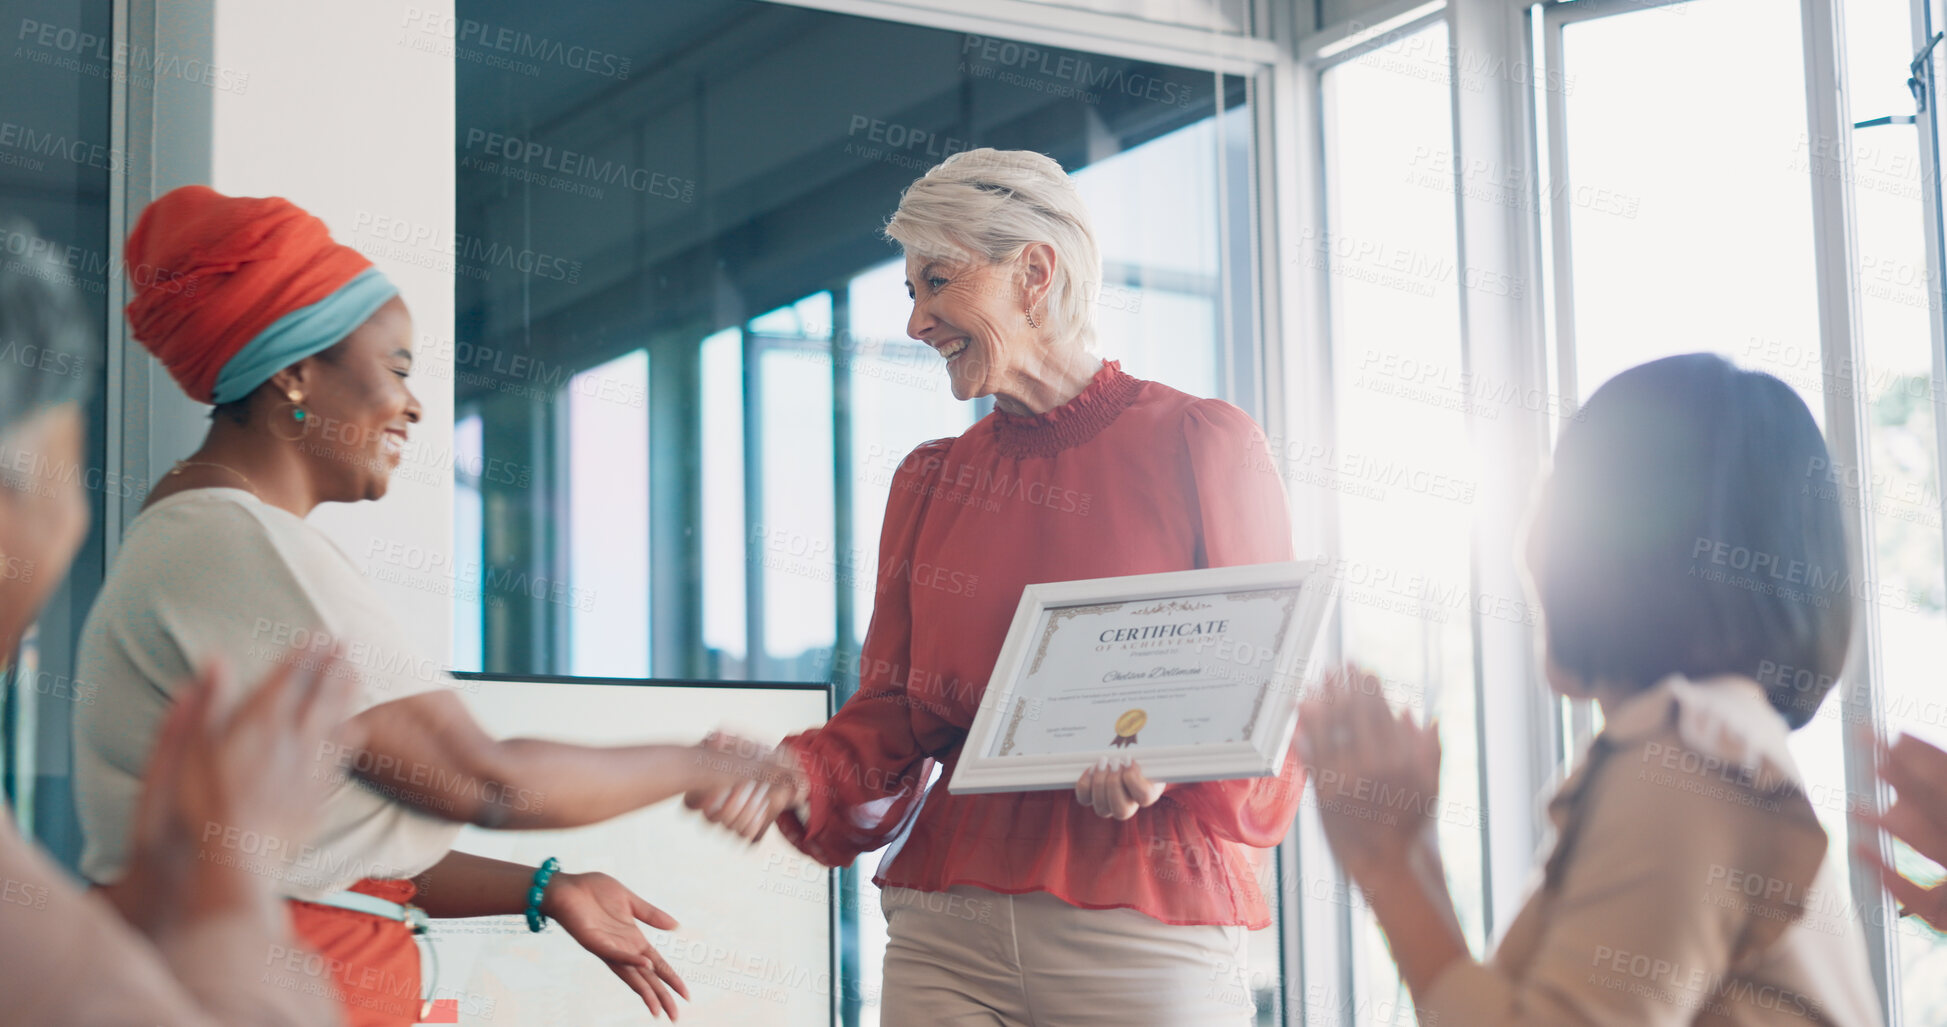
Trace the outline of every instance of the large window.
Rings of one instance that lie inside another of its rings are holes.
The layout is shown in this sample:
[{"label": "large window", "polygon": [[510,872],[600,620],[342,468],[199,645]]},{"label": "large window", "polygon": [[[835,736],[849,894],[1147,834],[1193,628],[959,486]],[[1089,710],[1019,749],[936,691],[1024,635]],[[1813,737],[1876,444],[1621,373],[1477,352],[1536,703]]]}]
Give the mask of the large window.
[{"label": "large window", "polygon": [[[1924,191],[1938,187],[1938,172],[1925,174],[1918,131],[1900,120],[1916,108],[1906,80],[1916,46],[1915,17],[1905,4],[1852,4],[1845,5],[1846,88],[1855,129],[1848,146],[1809,156],[1822,172],[1846,182],[1854,203],[1859,320],[1865,358],[1858,368],[1818,369],[1827,388],[1856,390],[1866,402],[1867,471],[1877,580],[1881,710],[1885,728],[1947,745],[1947,692],[1941,688],[1938,663],[1947,646],[1947,569],[1942,553],[1943,540],[1939,410],[1943,354],[1936,349],[1943,311],[1942,268],[1928,259],[1929,210]],[[1898,1012],[1907,1024],[1947,1023],[1947,939],[1908,918],[1897,923],[1890,955],[1898,971]],[[1938,870],[1901,844],[1894,853],[1901,868],[1922,881]]]},{"label": "large window", "polygon": [[[1789,358],[1819,352],[1811,200],[1803,161],[1806,130],[1799,16],[1794,7],[1760,0],[1692,0],[1674,7],[1588,20],[1572,20],[1574,7],[1564,7],[1556,66],[1573,88],[1547,93],[1551,151],[1555,157],[1545,191],[1553,230],[1558,357],[1564,393],[1583,398],[1616,373],[1659,356],[1713,350],[1754,368],[1797,372]],[[1645,75],[1641,55],[1651,46],[1681,74]],[[1735,105],[1740,116],[1722,121],[1686,116],[1700,105]],[[1751,43],[1754,51],[1734,66],[1722,60],[1724,45],[1734,37]],[[1817,418],[1824,415],[1815,383],[1801,390]]]},{"label": "large window", "polygon": [[[1458,264],[1451,168],[1452,130],[1445,24],[1436,23],[1325,70],[1320,78],[1325,135],[1325,231],[1302,241],[1294,260],[1327,279],[1334,420],[1329,438],[1281,440],[1281,463],[1295,489],[1330,505],[1336,518],[1342,656],[1379,675],[1389,699],[1441,724],[1443,759],[1438,827],[1449,878],[1463,925],[1477,946],[1484,940],[1481,836],[1468,546],[1477,484],[1466,416],[1477,400],[1463,384],[1459,294],[1473,276]],[[1351,955],[1357,994],[1364,1009],[1410,1010],[1411,1005],[1375,924],[1361,917]]]},{"label": "large window", "polygon": [[[1555,311],[1553,355],[1561,392],[1579,404],[1614,374],[1652,359],[1687,352],[1717,352],[1743,366],[1769,371],[1795,387],[1821,425],[1826,421],[1826,386],[1822,377],[1813,199],[1809,178],[1802,37],[1798,10],[1764,0],[1692,0],[1584,20],[1572,5],[1551,12],[1547,26],[1550,66],[1570,87],[1544,95],[1550,161],[1544,181],[1552,249],[1550,292]],[[1836,695],[1823,716],[1792,736],[1793,749],[1809,782],[1828,785],[1812,792],[1835,859],[1843,863],[1849,851],[1841,705]],[[1720,123],[1689,117],[1699,102],[1739,104],[1740,116]],[[1641,49],[1652,45],[1683,75],[1644,76]],[[1720,57],[1731,38],[1754,48],[1734,69]],[[1833,879],[1837,890],[1848,887],[1843,873]]]},{"label": "large window", "polygon": [[[457,418],[456,574],[455,663],[486,672],[837,683],[841,700],[856,686],[859,650],[871,619],[879,537],[894,470],[917,443],[966,431],[992,404],[953,400],[936,354],[904,333],[910,308],[900,256],[879,234],[907,184],[951,153],[984,145],[1046,152],[1072,173],[1096,223],[1107,278],[1096,313],[1101,354],[1136,375],[1257,409],[1258,340],[1253,86],[1243,76],[748,0],[676,0],[535,6],[504,0],[461,0],[453,33],[458,80],[455,383]],[[847,1021],[875,1023],[882,930],[869,857],[843,877]],[[1280,953],[1275,928],[1255,940],[1252,996],[1266,1018],[1279,1009]],[[1152,5],[1151,15],[1213,27],[1246,24],[1250,3]]]},{"label": "large window", "polygon": [[[1947,647],[1947,566],[1943,566],[1940,394],[1947,364],[1934,77],[1943,57],[1937,48],[1909,92],[1909,64],[1940,28],[1938,0],[1876,4],[1739,0],[1557,0],[1516,6],[1477,0],[1418,6],[1320,0],[1318,35],[1299,40],[1297,245],[1283,360],[1288,370],[1283,454],[1296,500],[1343,571],[1339,642],[1344,655],[1380,672],[1389,698],[1443,720],[1442,844],[1464,927],[1477,947],[1501,927],[1533,868],[1522,829],[1540,838],[1539,797],[1602,723],[1595,708],[1550,699],[1530,715],[1494,692],[1504,677],[1541,687],[1531,631],[1517,646],[1494,623],[1496,609],[1533,621],[1523,595],[1495,595],[1510,536],[1482,523],[1517,520],[1558,428],[1612,374],[1661,355],[1708,350],[1781,377],[1803,396],[1833,448],[1832,466],[1807,469],[1807,485],[1846,505],[1858,527],[1857,574],[1844,584],[1863,612],[1852,664],[1815,721],[1792,739],[1839,871],[1817,903],[1824,930],[1862,928],[1894,1023],[1934,1023],[1947,1016],[1946,947],[1932,931],[1892,916],[1875,881],[1847,856],[1859,833],[1847,814],[1877,801],[1861,723],[1947,741],[1947,709],[1932,666]],[[1303,860],[1304,1020],[1310,1024],[1403,1023],[1415,1015],[1356,896],[1308,846]],[[1489,830],[1468,829],[1450,803],[1472,795]],[[1429,489],[1383,488],[1394,474],[1448,486],[1449,502]],[[1923,880],[1939,871],[1898,845],[1893,855]],[[1461,604],[1459,631],[1440,622],[1447,594]]]},{"label": "large window", "polygon": [[[1907,79],[1915,44],[1918,4],[1844,4],[1842,76],[1831,82],[1846,122],[1821,121],[1824,105],[1806,103],[1808,76],[1824,73],[1801,35],[1807,22],[1796,7],[1750,0],[1691,0],[1661,7],[1569,4],[1550,7],[1543,32],[1551,73],[1574,87],[1547,95],[1555,355],[1564,392],[1584,397],[1614,371],[1667,353],[1710,350],[1783,378],[1804,397],[1834,450],[1830,467],[1808,468],[1806,488],[1855,509],[1861,543],[1852,579],[1839,584],[1856,602],[1863,622],[1849,670],[1812,724],[1793,735],[1793,747],[1830,840],[1829,859],[1846,868],[1859,829],[1847,817],[1876,803],[1868,752],[1854,728],[1870,724],[1944,741],[1936,664],[1947,643],[1937,432],[1940,272],[1927,261],[1928,193],[1939,182],[1924,175]],[[1947,951],[1933,932],[1889,916],[1873,877],[1837,872],[1813,914],[1835,931],[1857,923],[1890,990],[1893,1022],[1934,1023],[1947,1013],[1941,973]],[[1651,46],[1678,75],[1643,75],[1640,55]],[[1697,119],[1699,105],[1738,109],[1735,119]],[[1924,878],[1928,867],[1902,846],[1895,847],[1902,865]],[[1853,231],[1815,231],[1820,216]],[[1733,44],[1744,55],[1734,66],[1720,57]]]},{"label": "large window", "polygon": [[802,679],[844,675],[870,616],[870,570],[891,471],[916,442],[965,430],[987,408],[953,401],[930,350],[904,337],[904,275],[879,231],[904,185],[947,154],[980,145],[1046,151],[1073,171],[1098,223],[1108,276],[1098,313],[1104,353],[1140,375],[1250,404],[1254,344],[1250,116],[1244,79],[1090,54],[1049,51],[1012,42],[756,2],[593,5],[567,12],[482,0],[461,4],[460,21],[537,39],[599,44],[608,60],[571,66],[488,58],[474,34],[462,40],[456,150],[459,191],[456,399],[461,419],[480,418],[478,464],[532,473],[472,476],[461,511],[459,566],[481,565],[478,632],[481,670],[536,673],[621,669],[662,676]]},{"label": "large window", "polygon": [[650,636],[642,627],[650,622],[649,591],[652,570],[648,559],[649,475],[648,361],[646,352],[637,350],[571,377],[566,395],[567,433],[566,445],[568,538],[579,543],[569,548],[569,578],[578,601],[570,604],[569,663],[574,675],[646,678],[650,670]]}]

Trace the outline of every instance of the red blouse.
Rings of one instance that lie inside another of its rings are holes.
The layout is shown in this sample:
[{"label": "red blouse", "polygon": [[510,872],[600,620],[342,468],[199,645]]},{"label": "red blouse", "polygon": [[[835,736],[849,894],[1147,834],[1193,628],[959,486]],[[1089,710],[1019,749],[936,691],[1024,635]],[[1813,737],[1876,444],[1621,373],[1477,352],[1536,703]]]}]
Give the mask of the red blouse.
[{"label": "red blouse", "polygon": [[[1293,551],[1284,493],[1257,426],[1238,408],[1131,377],[1107,361],[1079,397],[1041,416],[992,413],[957,438],[928,441],[907,457],[895,475],[882,534],[877,595],[860,662],[860,689],[824,727],[788,738],[813,784],[806,818],[787,811],[779,826],[806,854],[837,867],[892,841],[911,820],[911,834],[883,864],[876,883],[934,892],[965,883],[1005,893],[1046,891],[1076,907],[1134,909],[1171,924],[1240,924],[1256,930],[1271,923],[1257,873],[1260,852],[1284,838],[1298,809],[1304,779],[1293,754],[1278,777],[1169,786],[1159,801],[1126,822],[1101,818],[1068,790],[955,796],[946,788],[1025,584],[1290,560]],[[939,787],[925,789],[935,761],[943,766]]]}]

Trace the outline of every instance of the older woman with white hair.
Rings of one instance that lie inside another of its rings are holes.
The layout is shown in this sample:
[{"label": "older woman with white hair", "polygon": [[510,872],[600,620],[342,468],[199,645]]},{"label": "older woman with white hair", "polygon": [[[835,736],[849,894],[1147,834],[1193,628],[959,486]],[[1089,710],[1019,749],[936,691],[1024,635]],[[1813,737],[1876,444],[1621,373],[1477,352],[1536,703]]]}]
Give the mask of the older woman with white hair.
[{"label": "older woman with white hair", "polygon": [[[889,923],[882,1019],[886,1024],[1242,1024],[1252,1018],[1239,978],[1246,932],[1271,922],[1259,874],[1263,852],[1285,837],[1302,792],[1295,757],[1278,777],[1181,785],[1152,783],[1133,760],[1095,767],[1068,792],[956,795],[927,785],[937,762],[949,779],[1026,584],[1290,560],[1293,550],[1281,482],[1251,450],[1264,445],[1258,427],[1238,408],[1133,377],[1093,355],[1092,309],[1101,283],[1100,252],[1077,188],[1055,161],[1031,152],[977,149],[954,155],[908,187],[885,233],[904,248],[912,311],[907,330],[942,356],[957,400],[992,395],[997,409],[959,437],[922,443],[897,470],[883,528],[875,609],[862,653],[860,690],[823,728],[788,738],[778,752],[804,776],[808,798],[789,809],[786,795],[761,800],[793,843],[827,865],[842,866],[911,830],[877,874]],[[687,800],[717,819],[741,820],[752,812],[735,797],[701,791]],[[978,580],[977,589],[932,587],[940,580]]]}]

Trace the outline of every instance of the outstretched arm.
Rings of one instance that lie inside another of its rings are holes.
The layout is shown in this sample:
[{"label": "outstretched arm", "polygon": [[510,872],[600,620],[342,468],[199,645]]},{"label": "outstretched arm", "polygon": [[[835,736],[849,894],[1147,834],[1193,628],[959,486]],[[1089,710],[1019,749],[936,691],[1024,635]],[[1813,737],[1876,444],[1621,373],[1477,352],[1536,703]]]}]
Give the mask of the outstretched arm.
[{"label": "outstretched arm", "polygon": [[733,753],[768,758],[797,783],[789,799],[776,789],[758,797],[720,787],[693,790],[685,801],[712,820],[754,840],[773,819],[788,840],[826,866],[848,866],[859,854],[887,845],[917,811],[933,764],[913,725],[914,698],[907,689],[911,678],[926,676],[914,667],[911,650],[911,572],[921,525],[953,440],[936,440],[919,445],[902,462],[894,476],[882,529],[874,608],[857,667],[860,688],[823,727],[789,737],[772,754],[760,745],[728,736],[715,736],[707,742]]},{"label": "outstretched arm", "polygon": [[480,726],[454,694],[438,690],[373,706],[352,719],[361,743],[338,748],[329,754],[371,789],[432,816],[497,829],[548,829],[590,825],[698,788],[750,782],[755,790],[791,786],[771,762],[694,746],[654,745],[594,747],[534,739],[493,739]]}]

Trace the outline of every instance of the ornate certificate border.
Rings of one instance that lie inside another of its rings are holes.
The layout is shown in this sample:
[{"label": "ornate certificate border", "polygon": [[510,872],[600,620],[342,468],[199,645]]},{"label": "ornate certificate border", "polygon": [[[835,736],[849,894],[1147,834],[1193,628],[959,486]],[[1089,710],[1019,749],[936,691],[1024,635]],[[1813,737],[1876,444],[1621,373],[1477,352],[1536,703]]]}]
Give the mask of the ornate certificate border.
[{"label": "ornate certificate border", "polygon": [[1141,758],[1146,774],[1155,780],[1184,782],[1273,775],[1281,768],[1295,722],[1299,687],[1314,658],[1313,650],[1336,595],[1336,584],[1324,560],[1220,568],[1030,585],[1023,594],[948,788],[956,794],[1069,788],[1083,771],[1104,756],[1127,753],[1112,747],[1057,755],[1020,755],[1017,736],[1039,700],[1022,684],[1042,668],[1061,624],[1076,617],[1138,606],[1130,614],[1190,613],[1213,606],[1204,597],[1238,601],[1273,599],[1282,618],[1273,646],[1276,654],[1258,686],[1249,714],[1234,741],[1146,747]]}]

